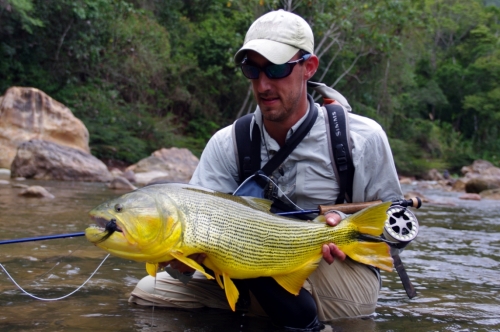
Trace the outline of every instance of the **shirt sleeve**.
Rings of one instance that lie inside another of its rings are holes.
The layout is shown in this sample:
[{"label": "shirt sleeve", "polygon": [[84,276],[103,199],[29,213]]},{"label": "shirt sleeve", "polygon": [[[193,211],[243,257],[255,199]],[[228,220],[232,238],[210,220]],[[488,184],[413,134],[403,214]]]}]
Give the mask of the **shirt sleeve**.
[{"label": "shirt sleeve", "polygon": [[353,202],[362,202],[378,200],[386,201],[390,201],[403,198],[402,191],[395,166],[391,149],[386,134],[379,125],[363,142],[353,150],[353,161],[355,168],[355,172],[353,184]]},{"label": "shirt sleeve", "polygon": [[238,172],[236,168],[236,162],[232,134],[232,126],[229,126],[217,132],[208,142],[201,156],[200,161],[189,183],[217,191],[227,193],[232,193],[237,187]]}]

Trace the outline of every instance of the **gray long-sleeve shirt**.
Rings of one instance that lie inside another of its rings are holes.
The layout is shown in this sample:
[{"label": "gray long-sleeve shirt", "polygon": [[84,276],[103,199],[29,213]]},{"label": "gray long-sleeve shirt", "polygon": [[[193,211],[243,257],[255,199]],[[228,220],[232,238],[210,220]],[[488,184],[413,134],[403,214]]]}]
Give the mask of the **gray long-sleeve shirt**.
[{"label": "gray long-sleeve shirt", "polygon": [[[287,196],[300,207],[304,209],[314,209],[320,204],[334,204],[339,192],[339,188],[330,156],[328,137],[326,133],[324,109],[315,104],[318,109],[318,116],[311,130],[303,140],[287,158],[282,165],[280,173],[277,169],[273,174],[273,179]],[[402,194],[390,147],[385,133],[379,124],[368,118],[348,112],[352,151],[352,157],[355,168],[352,202],[361,202],[377,200],[389,201],[402,198]],[[214,190],[228,193],[232,193],[238,186],[238,171],[232,132],[232,125],[220,130],[211,138],[202,154],[199,164],[190,182]],[[279,144],[269,136],[262,123],[262,114],[258,107],[255,112],[255,124],[259,126],[263,135],[261,150],[262,167],[279,149]],[[300,121],[291,128],[287,136],[287,140],[306,118],[306,114]]]}]

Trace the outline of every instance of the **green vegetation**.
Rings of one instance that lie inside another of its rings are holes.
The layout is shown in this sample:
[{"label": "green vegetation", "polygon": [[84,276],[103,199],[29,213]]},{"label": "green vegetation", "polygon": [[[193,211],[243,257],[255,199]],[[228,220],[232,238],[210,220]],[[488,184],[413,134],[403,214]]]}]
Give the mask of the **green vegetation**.
[{"label": "green vegetation", "polygon": [[500,140],[496,123],[500,120],[500,58],[499,36],[500,1],[464,0],[298,0],[294,1],[254,0],[0,0],[0,92],[12,86],[29,86],[38,88],[68,106],[86,125],[90,132],[92,153],[98,157],[133,163],[162,147],[186,147],[199,155],[208,139],[214,132],[255,107],[249,91],[249,84],[232,62],[232,57],[243,41],[246,30],[255,18],[272,9],[282,8],[296,12],[310,22],[316,36],[316,53],[321,59],[321,68],[313,79],[333,86],[348,98],[355,112],[374,118],[386,129],[392,145],[399,174],[420,175],[430,168],[447,169],[456,172],[474,159],[486,159],[498,165],[500,156]]}]

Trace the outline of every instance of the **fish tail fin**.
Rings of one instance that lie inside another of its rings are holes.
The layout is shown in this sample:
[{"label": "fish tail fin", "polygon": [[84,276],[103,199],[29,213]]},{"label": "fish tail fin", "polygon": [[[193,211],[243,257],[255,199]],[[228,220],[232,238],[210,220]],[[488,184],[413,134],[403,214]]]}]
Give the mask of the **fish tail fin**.
[{"label": "fish tail fin", "polygon": [[389,247],[386,243],[382,242],[377,243],[375,242],[355,242],[341,248],[341,250],[347,255],[354,260],[364,264],[371,265],[386,271],[392,272],[393,268],[393,260],[391,256]]},{"label": "fish tail fin", "polygon": [[391,204],[391,202],[386,202],[369,207],[349,217],[350,221],[355,224],[358,229],[359,233],[364,234],[375,236],[380,236],[383,232],[384,226],[387,219],[387,211]]},{"label": "fish tail fin", "polygon": [[[357,231],[360,237],[347,244],[338,247],[351,258],[359,262],[377,267],[384,270],[391,272],[393,268],[393,260],[390,254],[390,247],[380,239],[381,242],[373,242],[373,240],[380,237],[383,232],[384,227],[387,216],[387,211],[391,204],[390,202],[379,204],[363,210],[349,217],[348,222],[353,224]],[[363,235],[369,235],[366,237],[374,239],[370,241],[362,241]]]}]

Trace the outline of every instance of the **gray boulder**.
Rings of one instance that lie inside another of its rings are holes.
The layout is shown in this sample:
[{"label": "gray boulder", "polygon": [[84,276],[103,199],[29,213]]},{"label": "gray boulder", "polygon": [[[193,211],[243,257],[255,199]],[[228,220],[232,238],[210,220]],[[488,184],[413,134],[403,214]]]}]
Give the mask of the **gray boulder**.
[{"label": "gray boulder", "polygon": [[72,148],[47,141],[34,139],[23,143],[18,147],[17,153],[11,166],[11,178],[20,177],[49,180],[79,181],[94,182],[107,182],[111,181],[112,177],[105,164],[90,154],[77,149]]},{"label": "gray boulder", "polygon": [[188,149],[182,148],[181,149],[173,147],[169,149],[163,148],[156,151],[150,156],[141,160],[137,163],[127,168],[127,171],[134,171],[137,183],[144,184],[154,181],[160,180],[164,181],[186,183],[190,180],[199,162],[198,158],[191,153]]}]

